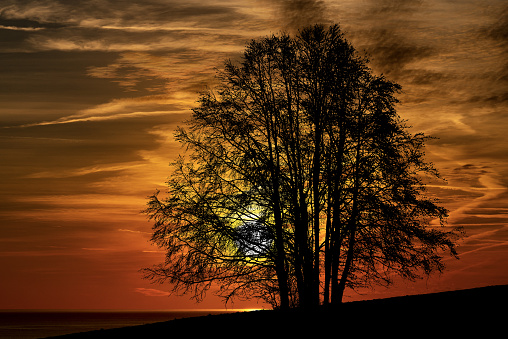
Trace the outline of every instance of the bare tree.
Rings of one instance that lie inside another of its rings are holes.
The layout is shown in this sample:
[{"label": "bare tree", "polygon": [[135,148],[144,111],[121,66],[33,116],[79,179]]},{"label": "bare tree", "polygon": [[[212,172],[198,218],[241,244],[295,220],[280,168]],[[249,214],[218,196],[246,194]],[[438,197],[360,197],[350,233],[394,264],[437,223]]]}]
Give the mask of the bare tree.
[{"label": "bare tree", "polygon": [[346,287],[354,288],[375,283],[390,283],[393,272],[410,279],[442,269],[442,249],[456,255],[454,241],[455,233],[429,226],[431,220],[445,221],[447,211],[425,196],[424,175],[438,176],[437,171],[424,158],[425,135],[411,134],[396,112],[398,85],[372,73],[365,58],[361,57],[344,37],[337,25],[328,27],[317,25],[302,30],[295,38],[285,34],[251,41],[239,65],[228,61],[218,76],[221,84],[213,90],[203,93],[186,128],[179,128],[175,135],[188,151],[174,163],[166,197],[160,199],[158,192],[151,197],[146,212],[154,221],[153,242],[167,251],[166,262],[144,270],[146,277],[157,282],[170,282],[178,292],[191,292],[199,299],[214,285],[226,301],[234,297],[257,298],[283,309],[294,307],[311,308],[323,303],[340,303]]}]

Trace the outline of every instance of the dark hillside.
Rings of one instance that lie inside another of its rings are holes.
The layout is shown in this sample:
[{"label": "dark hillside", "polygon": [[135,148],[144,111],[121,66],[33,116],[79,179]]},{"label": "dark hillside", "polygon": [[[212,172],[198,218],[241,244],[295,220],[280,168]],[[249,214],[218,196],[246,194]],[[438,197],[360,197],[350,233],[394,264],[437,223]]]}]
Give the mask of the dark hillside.
[{"label": "dark hillside", "polygon": [[335,338],[350,337],[362,338],[374,336],[382,336],[386,338],[419,338],[424,337],[441,338],[445,337],[456,338],[460,336],[487,338],[506,335],[507,317],[508,285],[503,285],[448,292],[345,303],[336,309],[321,308],[313,312],[304,312],[295,310],[288,312],[282,312],[270,310],[216,315],[181,319],[165,322],[117,329],[88,332],[58,337],[63,339],[96,338],[204,338],[212,337],[241,338],[287,338],[294,335],[315,338],[322,336]]}]

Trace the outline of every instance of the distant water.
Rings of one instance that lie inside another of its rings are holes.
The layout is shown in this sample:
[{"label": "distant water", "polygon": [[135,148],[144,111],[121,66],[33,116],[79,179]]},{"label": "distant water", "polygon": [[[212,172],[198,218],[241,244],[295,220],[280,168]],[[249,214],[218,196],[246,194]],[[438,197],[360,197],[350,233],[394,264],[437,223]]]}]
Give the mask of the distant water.
[{"label": "distant water", "polygon": [[234,312],[238,312],[238,310],[227,311],[223,310],[212,310],[144,311],[16,311],[0,311],[0,338],[22,338],[26,339],[43,338],[54,336],[95,330],[125,327],[172,320],[182,318]]}]

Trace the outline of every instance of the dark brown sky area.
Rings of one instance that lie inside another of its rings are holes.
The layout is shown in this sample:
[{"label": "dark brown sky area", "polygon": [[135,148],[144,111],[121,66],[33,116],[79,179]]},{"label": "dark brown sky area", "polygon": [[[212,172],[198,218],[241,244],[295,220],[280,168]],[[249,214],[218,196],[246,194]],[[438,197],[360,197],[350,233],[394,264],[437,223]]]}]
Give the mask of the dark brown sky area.
[{"label": "dark brown sky area", "polygon": [[[350,293],[347,300],[439,291],[508,283],[508,61],[508,6],[505,0],[330,0],[322,1],[300,0],[209,0],[122,0],[1,0],[0,11],[0,308],[131,309],[223,308],[223,304],[212,296],[199,306],[186,298],[166,297],[168,288],[143,281],[138,269],[160,262],[164,254],[149,244],[151,225],[141,213],[149,194],[163,187],[169,172],[168,163],[181,151],[172,138],[172,130],[186,119],[197,98],[197,92],[212,84],[214,71],[225,59],[239,56],[249,40],[285,30],[293,33],[304,24],[338,22],[358,50],[369,55],[373,70],[403,85],[398,112],[415,131],[438,137],[427,146],[427,155],[447,181],[429,183],[429,194],[437,196],[450,211],[449,225],[463,225],[467,235],[459,243],[460,260],[447,259],[448,269],[444,274],[414,284],[398,283],[388,290],[365,291],[365,295]],[[231,307],[264,307],[247,301]]]}]

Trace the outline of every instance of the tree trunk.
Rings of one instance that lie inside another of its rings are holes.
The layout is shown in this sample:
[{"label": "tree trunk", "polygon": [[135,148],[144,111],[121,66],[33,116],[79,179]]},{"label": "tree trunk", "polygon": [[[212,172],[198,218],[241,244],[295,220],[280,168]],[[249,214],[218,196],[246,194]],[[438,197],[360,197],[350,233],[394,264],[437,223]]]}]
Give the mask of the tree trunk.
[{"label": "tree trunk", "polygon": [[311,306],[319,306],[319,298],[320,252],[320,192],[319,188],[320,178],[321,156],[321,143],[322,135],[320,117],[318,112],[316,120],[315,146],[313,176],[313,214],[314,252],[314,258],[312,280],[312,295]]},{"label": "tree trunk", "polygon": [[[324,280],[324,291],[323,304],[329,304],[330,300],[330,292],[331,270],[331,259],[332,255],[331,250],[331,243],[332,209],[332,190],[330,187],[332,186],[331,181],[331,171],[329,167],[327,167],[327,183],[328,191],[326,207],[327,207],[326,214],[325,239],[325,247],[324,270],[325,275]],[[328,163],[331,163],[330,158]]]},{"label": "tree trunk", "polygon": [[332,304],[338,304],[342,302],[343,295],[354,257],[354,250],[356,239],[358,212],[359,207],[358,206],[359,187],[360,173],[359,175],[360,167],[360,155],[361,145],[359,136],[357,140],[356,151],[355,175],[352,201],[353,199],[353,204],[350,218],[348,222],[349,237],[348,246],[348,250],[344,267],[340,281],[334,290],[332,290]]},{"label": "tree trunk", "polygon": [[[338,155],[336,161],[337,166],[334,174],[333,187],[329,184],[329,189],[331,190],[333,199],[333,206],[332,210],[333,214],[333,219],[330,231],[330,255],[328,256],[330,261],[329,266],[330,273],[328,279],[327,286],[331,286],[332,293],[338,290],[339,281],[338,277],[340,258],[340,254],[342,245],[343,237],[341,230],[342,223],[341,218],[341,198],[342,193],[341,189],[343,172],[343,165],[344,151],[346,139],[346,133],[343,124],[344,120],[341,115],[339,126],[339,138],[337,148],[334,153]],[[332,173],[329,174],[331,177]]]},{"label": "tree trunk", "polygon": [[276,228],[276,236],[275,238],[277,254],[276,257],[276,270],[278,281],[279,291],[280,297],[281,309],[289,309],[289,299],[288,276],[287,272],[285,268],[285,255],[284,246],[283,227],[281,215],[280,204],[276,202],[280,202],[280,196],[278,192],[278,184],[276,184],[274,188],[274,216]]},{"label": "tree trunk", "polygon": [[272,193],[273,209],[275,225],[275,245],[276,249],[275,268],[277,275],[280,299],[280,309],[289,309],[289,298],[288,275],[285,265],[286,259],[284,244],[284,238],[280,190],[280,168],[279,151],[277,146],[278,136],[277,112],[268,107],[266,117],[267,135],[267,139],[269,155],[269,169],[271,177]]}]

